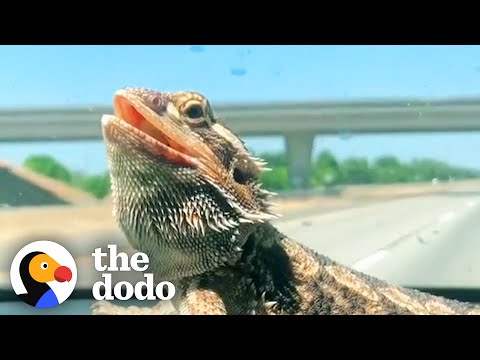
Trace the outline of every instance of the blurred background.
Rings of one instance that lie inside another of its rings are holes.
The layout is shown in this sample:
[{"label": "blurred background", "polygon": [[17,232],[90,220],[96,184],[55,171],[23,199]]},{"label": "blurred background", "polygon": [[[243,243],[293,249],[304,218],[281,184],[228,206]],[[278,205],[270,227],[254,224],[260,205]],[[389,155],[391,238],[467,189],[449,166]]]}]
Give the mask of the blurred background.
[{"label": "blurred background", "polygon": [[217,113],[231,129],[240,134],[253,153],[267,160],[272,170],[263,176],[263,186],[278,193],[276,210],[284,216],[274,222],[287,235],[342,263],[391,282],[465,300],[480,301],[480,240],[480,46],[253,46],[180,45],[176,46],[0,46],[0,254],[0,313],[39,313],[17,300],[11,288],[9,276],[10,264],[16,251],[28,241],[51,240],[64,244],[75,257],[79,273],[76,295],[60,306],[41,313],[88,313],[90,286],[98,278],[90,255],[94,248],[113,243],[129,249],[112,216],[109,176],[100,128],[100,115],[112,112],[111,102],[114,91],[125,86],[139,86],[169,91],[196,90],[207,96]]}]

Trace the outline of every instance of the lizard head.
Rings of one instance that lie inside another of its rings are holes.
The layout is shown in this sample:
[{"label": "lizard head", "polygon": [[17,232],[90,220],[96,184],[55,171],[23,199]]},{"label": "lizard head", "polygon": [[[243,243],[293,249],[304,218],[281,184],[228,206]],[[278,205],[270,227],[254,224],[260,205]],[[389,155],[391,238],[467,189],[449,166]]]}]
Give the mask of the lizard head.
[{"label": "lizard head", "polygon": [[259,179],[266,163],[251,155],[241,140],[216,117],[207,99],[201,94],[194,92],[159,92],[142,88],[126,88],[116,92],[114,96],[114,115],[104,115],[101,120],[111,178],[114,215],[120,227],[133,247],[148,254],[156,275],[172,279],[195,275],[217,268],[237,258],[247,237],[258,225],[275,217],[269,210],[270,193],[262,188]]}]

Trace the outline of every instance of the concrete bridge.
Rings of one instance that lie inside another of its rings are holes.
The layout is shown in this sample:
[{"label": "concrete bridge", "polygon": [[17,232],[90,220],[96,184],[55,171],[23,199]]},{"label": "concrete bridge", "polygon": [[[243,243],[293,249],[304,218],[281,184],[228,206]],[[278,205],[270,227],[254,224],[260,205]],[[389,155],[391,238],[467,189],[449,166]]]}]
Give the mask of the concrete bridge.
[{"label": "concrete bridge", "polygon": [[[225,119],[232,130],[243,136],[281,135],[285,137],[288,157],[290,180],[293,187],[299,189],[308,187],[311,173],[311,160],[314,137],[319,134],[340,134],[346,132],[350,134],[371,133],[480,131],[480,97],[473,98],[368,100],[354,101],[325,101],[237,104],[214,104],[215,112]],[[112,112],[111,106],[85,106],[66,108],[25,108],[0,110],[0,142],[37,141],[53,141],[101,139],[100,118],[102,114]]]}]

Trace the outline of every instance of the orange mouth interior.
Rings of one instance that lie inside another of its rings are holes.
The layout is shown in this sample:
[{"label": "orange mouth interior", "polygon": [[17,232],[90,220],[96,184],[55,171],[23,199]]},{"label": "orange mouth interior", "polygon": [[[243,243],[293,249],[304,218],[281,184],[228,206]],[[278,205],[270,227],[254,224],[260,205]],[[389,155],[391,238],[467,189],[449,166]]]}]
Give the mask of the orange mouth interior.
[{"label": "orange mouth interior", "polygon": [[114,106],[115,116],[124,121],[141,132],[155,140],[154,144],[155,152],[175,164],[193,167],[196,165],[197,152],[184,146],[179,139],[172,136],[168,136],[165,129],[161,130],[162,126],[158,119],[151,119],[151,114],[142,114],[129,100],[122,96],[117,96],[114,100]]}]

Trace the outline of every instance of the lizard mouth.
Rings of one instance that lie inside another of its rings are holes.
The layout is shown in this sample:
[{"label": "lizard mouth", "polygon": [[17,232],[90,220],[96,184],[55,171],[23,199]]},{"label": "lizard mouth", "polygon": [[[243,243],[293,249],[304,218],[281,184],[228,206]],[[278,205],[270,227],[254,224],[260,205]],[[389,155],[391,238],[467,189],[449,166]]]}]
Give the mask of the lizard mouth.
[{"label": "lizard mouth", "polygon": [[137,97],[127,92],[118,91],[114,97],[114,115],[104,115],[102,118],[102,124],[104,135],[110,140],[121,140],[119,136],[124,139],[133,137],[152,154],[159,156],[169,163],[194,168],[199,166],[199,159],[201,155],[194,147],[188,147],[181,142],[182,137],[169,125],[170,119],[167,119],[158,114],[147,106]]}]

